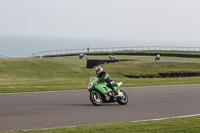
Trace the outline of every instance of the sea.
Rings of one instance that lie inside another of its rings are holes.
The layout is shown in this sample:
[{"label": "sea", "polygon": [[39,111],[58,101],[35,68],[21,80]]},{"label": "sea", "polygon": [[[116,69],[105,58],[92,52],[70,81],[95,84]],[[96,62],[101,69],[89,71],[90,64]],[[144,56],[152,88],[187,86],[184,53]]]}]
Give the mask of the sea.
[{"label": "sea", "polygon": [[6,35],[0,35],[0,55],[3,55],[12,58],[25,58],[29,57],[34,53],[45,51],[55,50],[72,49],[79,49],[96,48],[117,47],[125,47],[146,46],[168,46],[187,47],[200,47],[200,42],[180,41],[160,41],[156,40],[150,41],[146,40],[126,39],[110,39],[90,38],[73,38],[55,37],[51,37],[31,36],[26,36]]}]

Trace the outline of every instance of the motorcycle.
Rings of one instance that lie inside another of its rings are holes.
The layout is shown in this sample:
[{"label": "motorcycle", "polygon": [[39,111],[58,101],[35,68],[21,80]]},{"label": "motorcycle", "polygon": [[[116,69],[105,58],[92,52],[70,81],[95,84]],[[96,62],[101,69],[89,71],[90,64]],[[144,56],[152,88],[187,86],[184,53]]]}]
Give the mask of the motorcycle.
[{"label": "motorcycle", "polygon": [[155,61],[159,61],[160,59],[161,58],[157,57],[156,56]]},{"label": "motorcycle", "polygon": [[79,59],[87,59],[87,55],[86,55],[82,53],[79,55]]},{"label": "motorcycle", "polygon": [[109,59],[113,60],[111,59],[116,59],[115,55],[114,54],[110,54],[109,57]]},{"label": "motorcycle", "polygon": [[107,84],[108,83],[104,82],[99,83],[98,81],[98,78],[96,77],[90,77],[88,88],[88,90],[90,93],[89,98],[90,96],[90,100],[95,106],[99,106],[103,104],[101,103],[111,103],[116,102],[121,105],[126,105],[128,102],[128,96],[124,91],[119,89],[121,87],[122,83],[123,82],[116,83],[114,87],[118,93],[118,95],[116,95],[114,91],[108,87],[107,88]]}]

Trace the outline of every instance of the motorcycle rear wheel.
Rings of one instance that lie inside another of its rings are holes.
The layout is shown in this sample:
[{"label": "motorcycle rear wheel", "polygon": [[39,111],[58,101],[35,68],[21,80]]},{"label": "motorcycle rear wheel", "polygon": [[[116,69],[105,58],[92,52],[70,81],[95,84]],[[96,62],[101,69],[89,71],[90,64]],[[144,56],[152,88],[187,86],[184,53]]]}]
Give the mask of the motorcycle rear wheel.
[{"label": "motorcycle rear wheel", "polygon": [[90,101],[96,106],[101,106],[103,102],[102,99],[101,94],[100,96],[99,92],[93,92],[95,93],[90,93]]},{"label": "motorcycle rear wheel", "polygon": [[121,91],[119,92],[123,94],[123,97],[121,98],[117,98],[117,102],[121,105],[126,105],[128,102],[128,96],[123,90],[119,90]]}]

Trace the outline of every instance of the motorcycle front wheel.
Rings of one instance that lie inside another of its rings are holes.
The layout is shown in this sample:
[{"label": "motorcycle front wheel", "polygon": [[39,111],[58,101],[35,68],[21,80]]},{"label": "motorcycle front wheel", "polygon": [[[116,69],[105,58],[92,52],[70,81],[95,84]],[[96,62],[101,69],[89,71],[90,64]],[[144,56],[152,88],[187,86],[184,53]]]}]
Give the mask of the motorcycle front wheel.
[{"label": "motorcycle front wheel", "polygon": [[121,95],[118,99],[117,97],[117,102],[121,105],[126,105],[128,102],[128,95],[122,90],[120,90],[120,94],[121,92],[122,96]]},{"label": "motorcycle front wheel", "polygon": [[102,105],[103,101],[102,100],[101,94],[100,96],[99,92],[93,92],[95,93],[90,93],[90,100],[95,106],[99,106]]}]

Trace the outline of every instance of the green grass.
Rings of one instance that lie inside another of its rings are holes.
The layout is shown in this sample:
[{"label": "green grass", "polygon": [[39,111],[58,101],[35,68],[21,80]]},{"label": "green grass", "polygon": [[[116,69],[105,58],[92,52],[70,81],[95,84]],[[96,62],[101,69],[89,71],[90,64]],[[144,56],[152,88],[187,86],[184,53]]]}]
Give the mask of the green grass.
[{"label": "green grass", "polygon": [[196,63],[180,62],[167,62],[143,61],[123,61],[125,62],[120,62],[114,63],[114,67],[110,64],[103,64],[104,68],[115,75],[115,77],[120,77],[124,75],[140,75],[155,74],[169,72],[200,72],[200,63]]},{"label": "green grass", "polygon": [[86,82],[88,82],[88,76],[85,75],[88,73],[81,69],[85,69],[86,63],[85,61],[65,61],[57,60],[53,61],[45,60],[19,60],[1,59],[0,62],[0,92],[24,92],[35,91],[56,90],[61,90],[70,89],[85,88],[85,85],[83,88],[83,82],[87,87]]},{"label": "green grass", "polygon": [[[95,76],[95,68],[91,69],[86,69],[86,60],[75,60],[77,61],[69,60],[35,60],[5,59],[0,59],[0,93],[24,92],[45,91],[58,90],[81,89],[87,89],[89,78],[91,76]],[[200,77],[191,77],[169,78],[138,78],[140,79],[127,78],[123,75],[135,75],[156,74],[159,72],[200,72],[200,63],[171,62],[167,62],[143,61],[129,61],[125,62],[120,62],[116,63],[104,64],[102,66],[104,70],[108,71],[111,77],[117,82],[121,81],[124,83],[122,87],[139,86],[159,85],[174,84],[196,84],[200,82]]]},{"label": "green grass", "polygon": [[[199,133],[200,131],[200,116],[195,116],[197,117],[180,118],[176,118],[164,120],[156,121],[136,122],[114,123],[116,124],[104,124],[92,125],[73,127],[60,128],[50,129],[37,130],[23,131],[15,131],[11,132],[12,133],[19,133],[23,132],[32,133],[38,132],[37,133],[43,132],[41,133],[71,133],[90,133],[88,132],[95,133],[103,133],[101,132],[108,133],[122,133],[120,132],[129,133],[138,133],[136,132],[145,133],[183,133],[181,132],[190,133]],[[10,133],[10,132],[8,132],[6,133]]]}]

